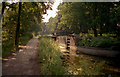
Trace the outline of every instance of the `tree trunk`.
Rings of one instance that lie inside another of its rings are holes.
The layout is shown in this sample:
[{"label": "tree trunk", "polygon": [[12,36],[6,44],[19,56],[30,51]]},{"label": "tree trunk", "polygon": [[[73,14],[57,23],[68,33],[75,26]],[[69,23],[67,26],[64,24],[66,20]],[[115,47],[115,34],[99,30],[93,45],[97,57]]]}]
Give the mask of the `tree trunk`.
[{"label": "tree trunk", "polygon": [[117,26],[116,29],[116,36],[119,37],[120,37],[120,27]]},{"label": "tree trunk", "polygon": [[5,2],[2,2],[2,13],[1,14],[3,15],[5,7]]},{"label": "tree trunk", "polygon": [[102,32],[100,32],[100,36],[102,36]]},{"label": "tree trunk", "polygon": [[5,6],[5,2],[2,2],[2,7],[1,18],[2,22],[4,22],[4,18],[3,17]]},{"label": "tree trunk", "polygon": [[18,13],[18,21],[16,29],[16,35],[15,42],[15,46],[18,47],[19,40],[19,36],[20,24],[20,20],[21,8],[21,2],[19,2],[19,6]]},{"label": "tree trunk", "polygon": [[80,25],[80,29],[79,33],[82,33],[82,25],[80,23],[79,27]]},{"label": "tree trunk", "polygon": [[[95,10],[92,12],[94,12],[93,16],[94,20],[96,20],[97,12],[96,13],[97,8],[97,4],[95,2],[94,4],[95,6],[93,10]],[[94,36],[97,37],[97,32],[96,28],[97,22],[95,22],[94,25],[93,29],[94,33]]]},{"label": "tree trunk", "polygon": [[100,25],[100,35],[101,37],[103,33],[102,30],[102,25]]},{"label": "tree trunk", "polygon": [[96,28],[93,29],[94,33],[94,36],[97,37],[98,35],[97,36],[97,32]]}]

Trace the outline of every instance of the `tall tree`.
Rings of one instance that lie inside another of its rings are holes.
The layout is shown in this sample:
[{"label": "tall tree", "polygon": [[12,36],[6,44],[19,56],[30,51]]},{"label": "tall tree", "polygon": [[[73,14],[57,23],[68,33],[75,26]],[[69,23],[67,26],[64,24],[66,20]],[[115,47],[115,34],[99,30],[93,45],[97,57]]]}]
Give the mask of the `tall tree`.
[{"label": "tall tree", "polygon": [[1,10],[2,13],[1,14],[3,15],[5,7],[5,2],[2,2],[2,12]]},{"label": "tall tree", "polygon": [[18,21],[16,29],[16,36],[15,40],[15,44],[18,48],[19,39],[19,35],[20,25],[20,21],[21,9],[21,4],[23,3],[19,2],[19,6],[18,13]]}]

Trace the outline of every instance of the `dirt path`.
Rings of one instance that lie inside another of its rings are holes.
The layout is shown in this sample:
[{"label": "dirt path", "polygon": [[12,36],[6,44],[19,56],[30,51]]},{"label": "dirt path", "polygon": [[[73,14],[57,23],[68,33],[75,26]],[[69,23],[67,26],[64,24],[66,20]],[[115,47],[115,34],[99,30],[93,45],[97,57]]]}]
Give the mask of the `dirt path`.
[{"label": "dirt path", "polygon": [[38,51],[37,45],[38,47],[38,38],[34,38],[30,40],[27,44],[28,45],[21,47],[23,48],[18,51],[20,52],[14,53],[12,54],[15,55],[7,58],[8,59],[3,59],[2,70],[2,74],[5,75],[39,75],[40,73],[40,71],[39,66],[40,68],[38,61],[38,53],[37,49]]}]

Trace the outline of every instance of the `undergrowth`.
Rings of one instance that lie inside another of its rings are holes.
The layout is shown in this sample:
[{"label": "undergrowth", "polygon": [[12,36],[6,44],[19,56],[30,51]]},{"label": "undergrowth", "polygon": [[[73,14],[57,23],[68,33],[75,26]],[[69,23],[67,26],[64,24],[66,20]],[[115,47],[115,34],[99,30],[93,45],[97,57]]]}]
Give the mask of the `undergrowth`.
[{"label": "undergrowth", "polygon": [[45,37],[41,37],[39,40],[39,60],[41,64],[40,66],[41,70],[41,74],[44,75],[64,75],[65,73],[64,67],[62,65],[62,61],[60,57],[60,50],[58,46],[57,42],[56,42],[52,39]]},{"label": "undergrowth", "polygon": [[101,61],[98,59],[96,60],[92,57],[80,54],[79,56],[76,56],[72,59],[74,60],[71,60],[67,62],[66,61],[66,66],[67,70],[70,75],[80,75],[87,76],[91,76],[96,75],[94,76],[99,75],[104,75],[104,73],[102,71],[104,67],[103,66],[105,65],[105,61]]},{"label": "undergrowth", "polygon": [[[15,47],[15,38],[10,38],[6,40],[3,39],[2,42],[2,57],[5,57],[9,54],[13,52],[11,51],[16,51],[16,49],[19,49]],[[28,33],[30,34],[23,35],[25,36],[20,36],[19,41],[19,45],[24,45],[32,38],[32,34]]]},{"label": "undergrowth", "polygon": [[119,46],[120,45],[120,41],[119,38],[115,38],[108,36],[102,36],[94,37],[88,34],[81,34],[79,39],[78,46],[92,47],[97,47],[104,48],[108,48],[114,46]]}]

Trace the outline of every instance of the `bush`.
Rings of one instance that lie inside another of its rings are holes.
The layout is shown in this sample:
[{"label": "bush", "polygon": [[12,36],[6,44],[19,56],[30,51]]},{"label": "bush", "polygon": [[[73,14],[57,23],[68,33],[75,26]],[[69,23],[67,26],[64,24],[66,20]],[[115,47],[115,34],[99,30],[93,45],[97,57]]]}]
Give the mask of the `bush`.
[{"label": "bush", "polygon": [[20,45],[24,45],[33,37],[32,34],[28,33],[27,34],[22,36],[22,37],[19,38],[19,43]]},{"label": "bush", "polygon": [[78,46],[92,47],[102,47],[100,48],[110,47],[114,45],[117,46],[115,45],[119,46],[120,45],[120,41],[119,38],[115,38],[106,36],[99,37],[101,36],[95,37],[94,37],[90,35],[86,34],[82,34],[80,37],[78,44]]},{"label": "bush", "polygon": [[91,42],[93,37],[91,35],[85,34],[81,34],[80,37],[78,44],[80,46],[90,46],[90,42]]},{"label": "bush", "polygon": [[[11,51],[15,51],[17,48],[15,46],[15,39],[13,38],[9,38],[11,39],[3,40],[2,41],[2,56],[5,57],[9,54],[13,52]],[[24,45],[32,38],[32,34],[28,33],[30,34],[26,34],[26,37],[25,35],[20,37],[19,39],[19,43],[20,45]]]},{"label": "bush", "polygon": [[11,53],[12,51],[16,50],[15,46],[14,41],[13,39],[9,39],[9,40],[2,41],[2,57],[4,57]]},{"label": "bush", "polygon": [[65,71],[62,65],[62,61],[60,57],[60,53],[61,54],[58,46],[57,42],[56,42],[52,39],[46,37],[42,38],[44,37],[40,38],[39,43],[39,61],[42,63],[41,66],[40,65],[42,72],[41,70],[42,75],[64,75],[65,73]]},{"label": "bush", "polygon": [[105,48],[103,47],[108,47],[112,46],[113,42],[110,38],[104,37],[96,37],[92,39],[91,43],[91,47],[100,47]]}]

